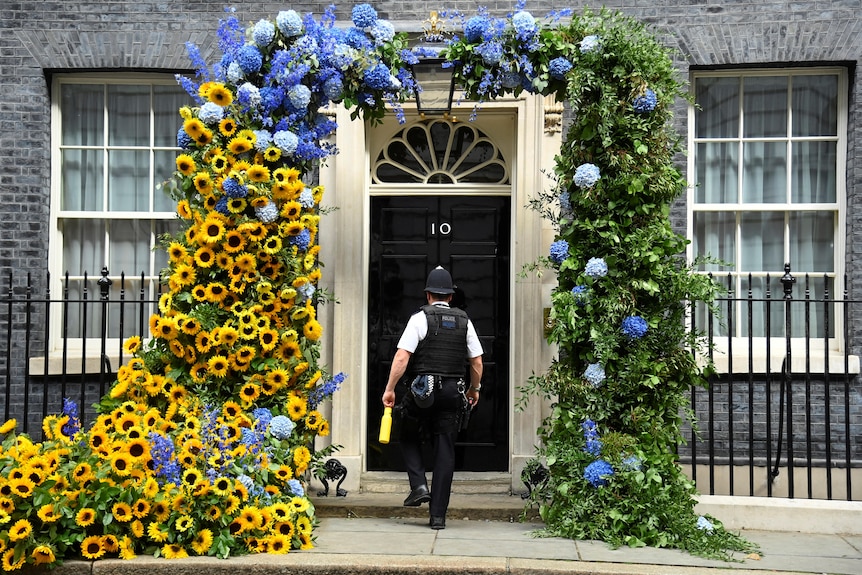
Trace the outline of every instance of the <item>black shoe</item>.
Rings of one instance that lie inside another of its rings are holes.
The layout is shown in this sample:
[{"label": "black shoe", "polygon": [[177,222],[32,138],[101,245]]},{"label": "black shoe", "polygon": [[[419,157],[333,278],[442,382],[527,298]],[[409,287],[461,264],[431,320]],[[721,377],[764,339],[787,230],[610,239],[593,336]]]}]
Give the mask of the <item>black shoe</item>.
[{"label": "black shoe", "polygon": [[430,528],[434,530],[438,530],[445,529],[445,516],[430,516]]},{"label": "black shoe", "polygon": [[403,505],[407,507],[415,507],[419,506],[423,503],[430,501],[431,496],[427,486],[423,484],[413,489],[404,501]]}]

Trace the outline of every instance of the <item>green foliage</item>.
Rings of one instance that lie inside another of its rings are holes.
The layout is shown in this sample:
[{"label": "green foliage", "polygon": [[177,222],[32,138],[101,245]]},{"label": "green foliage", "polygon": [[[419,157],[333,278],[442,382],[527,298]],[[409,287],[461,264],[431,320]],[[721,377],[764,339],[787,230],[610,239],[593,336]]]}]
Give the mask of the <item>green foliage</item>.
[{"label": "green foliage", "polygon": [[[687,310],[696,302],[712,303],[719,289],[708,277],[696,274],[683,258],[687,240],[672,230],[669,220],[669,204],[685,190],[686,181],[672,160],[682,149],[680,138],[672,129],[672,104],[687,96],[669,53],[643,25],[619,13],[586,11],[553,31],[542,30],[540,47],[530,53],[532,90],[569,101],[574,118],[557,159],[552,188],[539,193],[529,205],[554,224],[557,234],[549,255],[531,268],[547,267],[556,273],[558,284],[552,293],[548,340],[559,348],[559,355],[545,373],[531,377],[522,391],[552,399],[552,412],[539,430],[539,455],[548,465],[549,481],[531,494],[551,535],[603,540],[612,545],[674,547],[701,555],[731,559],[733,551],[750,551],[755,546],[724,529],[715,518],[698,517],[694,510],[696,489],[678,465],[675,448],[684,441],[681,430],[690,389],[707,384],[693,352],[703,344],[686,326]],[[481,49],[465,40],[449,48],[449,57],[466,61],[472,78],[462,77],[469,95],[493,97],[497,92],[481,90],[482,80],[489,86],[488,68],[475,56]],[[548,73],[555,58],[565,58],[571,67],[562,83]],[[506,61],[524,63],[515,56],[510,32]]]}]

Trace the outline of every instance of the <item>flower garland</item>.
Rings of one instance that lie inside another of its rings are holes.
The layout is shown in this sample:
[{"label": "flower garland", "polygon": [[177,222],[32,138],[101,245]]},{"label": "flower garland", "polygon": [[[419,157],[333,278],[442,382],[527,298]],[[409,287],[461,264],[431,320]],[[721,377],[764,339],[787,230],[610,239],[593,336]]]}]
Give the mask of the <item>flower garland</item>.
[{"label": "flower garland", "polygon": [[44,419],[42,444],[16,433],[14,419],[0,427],[0,555],[3,571],[18,570],[26,564],[56,565],[66,558],[134,557],[139,552],[173,559],[196,555],[224,557],[251,552],[281,553],[313,547],[314,508],[307,494],[307,475],[334,447],[314,451],[314,438],[329,435],[329,424],[318,407],[342,385],[344,374],[329,375],[318,363],[322,330],[316,310],[329,296],[318,287],[322,276],[318,241],[322,187],[308,183],[307,176],[321,160],[337,151],[325,140],[337,127],[321,110],[330,102],[342,102],[373,122],[413,91],[412,79],[404,66],[416,57],[406,49],[406,40],[368,4],[353,8],[353,28],[335,28],[332,8],[318,20],[287,10],[244,29],[231,11],[218,28],[220,60],[208,67],[196,46],[187,45],[198,80],[177,76],[195,103],[182,108],[175,176],[169,186],[185,230],[163,241],[170,262],[162,277],[166,287],[149,322],[149,338],[129,337],[123,348],[132,358],[118,370],[116,383],[98,405],[99,416],[88,430],[81,429],[77,404],[65,399],[62,414]]}]

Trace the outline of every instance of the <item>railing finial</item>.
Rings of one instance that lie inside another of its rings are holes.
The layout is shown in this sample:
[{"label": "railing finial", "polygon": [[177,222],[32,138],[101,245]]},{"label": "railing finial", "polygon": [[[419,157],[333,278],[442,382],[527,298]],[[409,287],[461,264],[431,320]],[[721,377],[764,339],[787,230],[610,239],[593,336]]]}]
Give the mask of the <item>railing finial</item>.
[{"label": "railing finial", "polygon": [[109,270],[105,265],[101,271],[101,277],[97,282],[100,288],[101,299],[106,300],[108,299],[110,287],[113,281],[108,277]]},{"label": "railing finial", "polygon": [[791,266],[788,261],[784,266],[784,274],[780,280],[783,285],[784,297],[787,300],[792,299],[792,292],[793,286],[796,282],[796,278],[791,274]]}]

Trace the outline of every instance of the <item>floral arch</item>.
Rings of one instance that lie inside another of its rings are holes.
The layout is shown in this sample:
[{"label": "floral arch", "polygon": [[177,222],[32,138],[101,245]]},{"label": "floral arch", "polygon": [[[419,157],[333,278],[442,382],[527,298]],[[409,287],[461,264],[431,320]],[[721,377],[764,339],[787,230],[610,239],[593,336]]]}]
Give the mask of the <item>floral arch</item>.
[{"label": "floral arch", "polygon": [[[420,55],[369,4],[360,4],[352,10],[353,27],[335,27],[332,10],[319,19],[287,10],[246,27],[230,12],[217,30],[221,60],[211,65],[189,44],[197,79],[178,78],[195,102],[182,109],[173,193],[185,231],[163,241],[171,262],[163,274],[167,290],[150,322],[150,338],[131,337],[124,348],[133,358],[119,370],[117,381],[99,404],[96,423],[82,430],[74,402],[44,421],[42,443],[16,433],[14,420],[0,426],[0,551],[6,572],[32,564],[55,565],[71,557],[229,555],[253,552],[281,553],[313,545],[314,511],[304,480],[329,451],[313,449],[315,437],[329,432],[319,407],[345,380],[318,364],[321,327],[315,316],[330,295],[317,287],[322,274],[317,241],[323,189],[309,180],[318,162],[336,151],[325,139],[337,126],[321,110],[331,102],[342,102],[356,116],[374,122],[417,89],[406,67]],[[546,488],[533,491],[549,534],[603,540],[615,545],[671,546],[718,557],[751,546],[715,520],[694,514],[694,488],[674,459],[686,391],[705,382],[690,350],[698,344],[683,328],[687,301],[710,301],[716,288],[679,261],[685,242],[670,229],[667,205],[684,189],[684,180],[671,161],[681,144],[670,126],[672,103],[684,94],[668,53],[639,23],[610,12],[555,13],[540,22],[520,5],[503,19],[482,11],[472,17],[450,14],[460,32],[443,49],[467,98],[481,103],[505,94],[554,94],[575,112],[549,190],[537,193],[532,206],[554,223],[558,236],[540,263],[556,273],[549,341],[558,345],[559,357],[524,387],[552,400],[553,412],[540,431],[540,459],[550,472]]]}]

